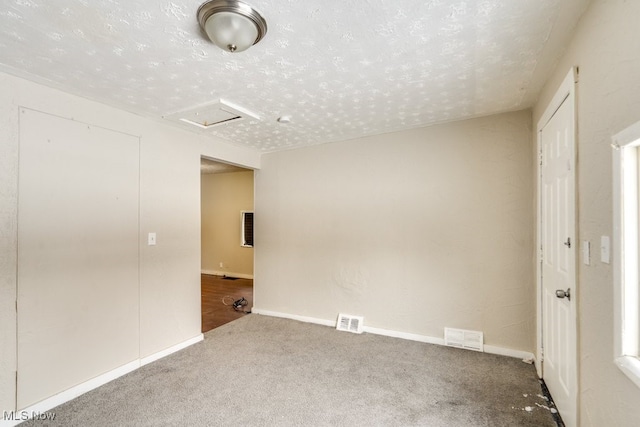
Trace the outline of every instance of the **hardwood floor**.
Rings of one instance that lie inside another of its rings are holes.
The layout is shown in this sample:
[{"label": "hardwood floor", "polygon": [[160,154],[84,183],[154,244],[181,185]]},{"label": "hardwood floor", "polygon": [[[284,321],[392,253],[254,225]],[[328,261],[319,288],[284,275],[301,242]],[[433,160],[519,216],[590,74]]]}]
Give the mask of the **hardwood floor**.
[{"label": "hardwood floor", "polygon": [[[201,274],[201,295],[202,331],[203,333],[239,318],[248,315],[235,310],[231,303],[243,297],[248,301],[247,305],[243,307],[243,311],[250,311],[253,305],[253,280],[249,279],[243,279],[229,280],[219,276]],[[222,303],[223,297],[229,306]]]}]

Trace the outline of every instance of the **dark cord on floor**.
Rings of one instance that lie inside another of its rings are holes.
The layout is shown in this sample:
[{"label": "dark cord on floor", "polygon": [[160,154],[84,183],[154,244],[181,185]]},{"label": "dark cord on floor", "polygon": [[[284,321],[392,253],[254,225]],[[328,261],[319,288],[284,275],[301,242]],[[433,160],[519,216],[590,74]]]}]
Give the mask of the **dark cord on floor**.
[{"label": "dark cord on floor", "polygon": [[[250,314],[252,310],[246,311],[244,309],[244,308],[248,303],[248,302],[243,296],[239,299],[234,300],[232,296],[226,296],[222,298],[222,303],[227,306],[232,305],[235,311],[240,312],[246,314]],[[232,301],[234,302],[229,302]]]}]

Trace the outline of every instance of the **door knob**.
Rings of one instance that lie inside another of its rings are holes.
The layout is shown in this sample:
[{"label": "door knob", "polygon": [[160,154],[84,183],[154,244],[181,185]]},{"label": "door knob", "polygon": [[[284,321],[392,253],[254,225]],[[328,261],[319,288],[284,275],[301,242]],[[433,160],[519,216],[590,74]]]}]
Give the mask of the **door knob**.
[{"label": "door knob", "polygon": [[557,290],[556,291],[556,297],[562,299],[566,297],[570,302],[571,296],[570,289],[569,287],[566,291],[561,289]]}]

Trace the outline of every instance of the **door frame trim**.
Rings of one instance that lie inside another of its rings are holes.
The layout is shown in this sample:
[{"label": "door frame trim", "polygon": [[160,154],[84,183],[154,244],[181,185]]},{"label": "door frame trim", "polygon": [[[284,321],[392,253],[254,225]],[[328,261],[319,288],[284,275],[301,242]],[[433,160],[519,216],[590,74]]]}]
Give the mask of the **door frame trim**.
[{"label": "door frame trim", "polygon": [[574,212],[574,232],[576,248],[574,261],[574,282],[571,287],[576,306],[574,321],[576,348],[576,375],[574,387],[576,393],[573,397],[575,410],[574,419],[578,420],[579,410],[579,393],[578,384],[579,380],[578,333],[578,322],[579,292],[577,288],[578,278],[578,264],[577,259],[579,251],[578,226],[578,213],[577,206],[578,202],[577,179],[577,145],[578,137],[576,91],[576,86],[578,82],[578,71],[577,67],[572,67],[562,82],[537,123],[536,132],[537,145],[536,150],[536,176],[537,186],[536,209],[536,334],[536,369],[539,376],[543,379],[543,365],[544,361],[542,345],[543,341],[542,332],[542,247],[541,224],[542,218],[541,205],[541,154],[542,150],[541,139],[541,132],[556,112],[564,102],[569,102],[572,107],[574,131],[573,158],[574,190],[575,207]]}]

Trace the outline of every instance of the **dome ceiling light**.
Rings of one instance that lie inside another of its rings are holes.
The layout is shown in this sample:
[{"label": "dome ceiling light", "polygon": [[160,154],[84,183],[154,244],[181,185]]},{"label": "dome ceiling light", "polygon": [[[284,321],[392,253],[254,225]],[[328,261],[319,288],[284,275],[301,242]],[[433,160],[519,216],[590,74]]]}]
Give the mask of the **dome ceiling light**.
[{"label": "dome ceiling light", "polygon": [[211,0],[202,4],[197,11],[198,22],[211,41],[223,50],[230,52],[242,52],[260,41],[267,32],[267,25],[265,19],[254,9],[242,1],[232,0]]}]

